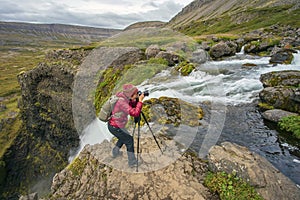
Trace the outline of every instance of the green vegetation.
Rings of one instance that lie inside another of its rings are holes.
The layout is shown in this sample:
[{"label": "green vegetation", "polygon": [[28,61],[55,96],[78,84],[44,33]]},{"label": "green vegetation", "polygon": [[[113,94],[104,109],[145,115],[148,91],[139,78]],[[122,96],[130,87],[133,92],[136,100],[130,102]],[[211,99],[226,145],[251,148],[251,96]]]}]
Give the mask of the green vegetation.
[{"label": "green vegetation", "polygon": [[234,200],[232,199],[241,200],[263,200],[263,198],[256,192],[254,188],[240,178],[233,174],[228,174],[224,172],[219,172],[215,173],[209,172],[208,173],[204,181],[204,184],[213,192],[218,194],[219,195],[221,200]]},{"label": "green vegetation", "polygon": [[147,63],[147,64],[158,65],[163,65],[167,66],[168,65],[168,61],[162,58],[150,58]]},{"label": "green vegetation", "polygon": [[244,10],[239,12],[233,13],[226,13],[221,16],[217,18],[213,18],[206,20],[200,20],[194,21],[181,29],[180,31],[188,35],[193,36],[208,34],[228,33],[239,34],[245,33],[254,30],[262,28],[266,28],[275,24],[284,25],[290,25],[294,27],[300,27],[300,21],[298,20],[300,17],[300,9],[295,10],[291,11],[287,10],[292,7],[284,5],[285,6],[280,6],[264,8],[248,8],[248,10]]},{"label": "green vegetation", "polygon": [[186,61],[181,62],[178,66],[177,65],[175,69],[181,73],[181,75],[186,76],[187,76],[195,69],[195,65]]},{"label": "green vegetation", "polygon": [[74,176],[81,176],[81,175],[83,172],[86,166],[87,162],[87,158],[81,159],[80,160],[77,156],[72,162],[71,164],[67,166],[67,169],[71,171]]},{"label": "green vegetation", "polygon": [[21,72],[22,71],[27,71],[32,69],[40,62],[44,59],[44,53],[42,52],[35,52],[26,51],[22,52],[9,52],[5,53],[1,52],[0,55],[1,64],[0,65],[0,80],[1,84],[0,97],[7,97],[14,94],[19,94],[20,92],[20,88],[17,79],[17,74]]},{"label": "green vegetation", "polygon": [[260,103],[258,104],[259,108],[260,108],[264,110],[270,110],[274,109],[274,107],[266,103]]},{"label": "green vegetation", "polygon": [[295,138],[300,139],[300,116],[288,116],[290,117],[286,117],[282,118],[278,124],[281,130],[287,131],[292,133]]},{"label": "green vegetation", "polygon": [[[144,101],[143,108],[143,112],[148,120],[151,122],[156,122],[160,124],[173,124],[176,126],[183,124],[191,126],[200,126],[199,120],[202,119],[204,114],[201,108],[192,104],[181,100],[177,98],[164,97],[160,97],[159,99],[154,98]],[[161,109],[154,109],[158,107]]]},{"label": "green vegetation", "polygon": [[21,128],[22,122],[20,118],[18,117],[14,118],[16,119],[6,119],[12,122],[6,123],[5,123],[0,133],[0,147],[1,145],[0,153],[0,157],[1,159],[3,155],[8,147],[10,147],[12,143],[18,134],[19,129]]}]

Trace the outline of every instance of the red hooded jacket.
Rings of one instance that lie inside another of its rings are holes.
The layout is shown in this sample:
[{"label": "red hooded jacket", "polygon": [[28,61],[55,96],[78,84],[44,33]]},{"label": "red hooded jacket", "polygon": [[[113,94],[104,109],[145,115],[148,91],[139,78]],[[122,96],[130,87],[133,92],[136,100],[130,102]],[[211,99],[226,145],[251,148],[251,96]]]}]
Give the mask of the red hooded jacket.
[{"label": "red hooded jacket", "polygon": [[123,92],[120,92],[116,94],[116,96],[120,97],[115,106],[112,112],[112,116],[110,120],[109,121],[110,125],[111,125],[118,128],[123,128],[125,127],[127,122],[128,122],[128,115],[135,117],[137,117],[140,115],[143,103],[138,101],[133,101],[126,97]]}]

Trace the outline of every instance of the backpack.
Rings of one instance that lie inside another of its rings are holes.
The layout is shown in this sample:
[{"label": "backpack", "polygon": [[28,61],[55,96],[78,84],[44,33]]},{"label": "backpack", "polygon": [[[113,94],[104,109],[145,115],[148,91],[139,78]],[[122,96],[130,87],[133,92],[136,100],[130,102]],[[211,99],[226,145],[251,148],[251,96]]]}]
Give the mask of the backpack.
[{"label": "backpack", "polygon": [[109,121],[112,115],[112,112],[115,105],[120,98],[115,95],[114,95],[110,97],[103,105],[98,116],[98,117],[101,121],[105,122]]}]

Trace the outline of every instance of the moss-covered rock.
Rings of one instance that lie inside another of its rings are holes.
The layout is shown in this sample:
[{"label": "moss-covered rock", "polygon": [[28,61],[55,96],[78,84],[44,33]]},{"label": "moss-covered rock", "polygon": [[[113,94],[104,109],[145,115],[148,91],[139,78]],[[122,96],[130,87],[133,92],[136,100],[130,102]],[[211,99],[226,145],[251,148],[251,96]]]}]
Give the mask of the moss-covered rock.
[{"label": "moss-covered rock", "polygon": [[300,71],[292,70],[288,70],[284,71],[270,72],[261,75],[260,80],[265,88],[260,92],[259,96],[262,103],[261,105],[268,105],[274,108],[282,109],[287,111],[299,113],[300,111],[299,101]]},{"label": "moss-covered rock", "polygon": [[144,102],[143,111],[145,115],[149,121],[156,121],[161,124],[173,124],[176,126],[183,124],[191,126],[199,126],[200,124],[199,120],[201,120],[204,114],[202,109],[197,106],[181,100],[176,98],[164,97],[160,97],[159,99],[153,98]]},{"label": "moss-covered rock", "polygon": [[194,64],[187,61],[182,61],[184,62],[180,62],[179,65],[176,66],[175,69],[180,72],[182,76],[187,76],[195,69],[195,65]]}]

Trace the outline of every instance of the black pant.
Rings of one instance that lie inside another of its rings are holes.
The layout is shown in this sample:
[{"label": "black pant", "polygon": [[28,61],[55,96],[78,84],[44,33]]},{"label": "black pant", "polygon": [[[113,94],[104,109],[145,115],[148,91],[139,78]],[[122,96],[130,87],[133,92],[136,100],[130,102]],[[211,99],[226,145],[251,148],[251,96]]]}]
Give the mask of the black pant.
[{"label": "black pant", "polygon": [[108,123],[108,128],[109,130],[114,136],[118,138],[118,140],[116,144],[117,147],[120,148],[125,144],[127,149],[127,152],[131,152],[134,153],[134,142],[133,138],[130,134],[126,129],[117,128],[113,126]]}]

